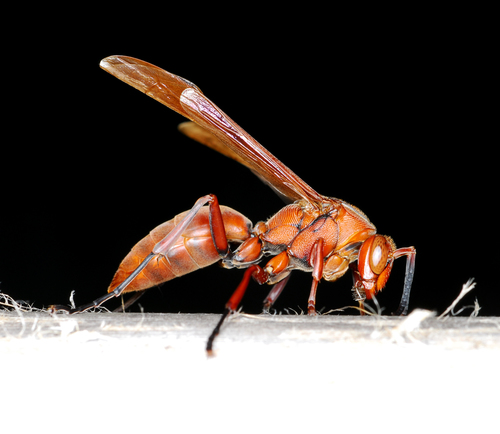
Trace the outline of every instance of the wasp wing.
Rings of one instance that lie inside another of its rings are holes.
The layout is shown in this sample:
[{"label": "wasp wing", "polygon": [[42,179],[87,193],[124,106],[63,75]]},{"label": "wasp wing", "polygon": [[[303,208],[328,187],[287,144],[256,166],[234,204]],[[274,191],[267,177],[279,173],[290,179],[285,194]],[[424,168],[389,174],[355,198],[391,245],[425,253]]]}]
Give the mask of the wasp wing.
[{"label": "wasp wing", "polygon": [[196,123],[216,137],[216,145],[212,146],[202,141],[206,145],[250,168],[254,173],[282,196],[293,200],[305,199],[312,203],[319,203],[323,200],[320,195],[233,121],[211,101],[205,97],[199,88],[191,82],[144,61],[126,56],[111,56],[102,60],[100,66],[105,70],[121,80],[139,90]]},{"label": "wasp wing", "polygon": [[187,121],[178,125],[178,130],[188,137],[230,158],[235,160],[241,164],[250,168],[251,171],[264,183],[277,193],[278,196],[286,203],[293,202],[292,198],[285,196],[275,188],[272,184],[260,174],[255,172],[249,165],[246,160],[234,152],[214,135],[206,129],[191,121]]}]

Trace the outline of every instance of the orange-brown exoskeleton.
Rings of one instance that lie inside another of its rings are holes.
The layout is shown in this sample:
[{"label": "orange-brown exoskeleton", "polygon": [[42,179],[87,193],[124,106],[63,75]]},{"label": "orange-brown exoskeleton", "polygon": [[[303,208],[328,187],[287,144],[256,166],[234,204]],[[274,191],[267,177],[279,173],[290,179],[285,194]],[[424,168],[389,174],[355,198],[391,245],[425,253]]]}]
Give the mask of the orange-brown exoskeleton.
[{"label": "orange-brown exoskeleton", "polygon": [[[214,339],[227,315],[237,309],[251,277],[261,284],[276,284],[264,301],[264,307],[267,311],[282,291],[292,270],[300,270],[312,273],[312,283],[308,303],[308,315],[315,315],[316,290],[320,280],[334,281],[351,269],[354,281],[353,294],[362,309],[364,300],[372,298],[387,282],[395,259],[406,255],[407,263],[403,294],[397,314],[406,314],[414,271],[416,250],[412,247],[398,249],[390,237],[377,234],[376,228],[358,208],[336,198],[320,195],[242,129],[205,96],[197,86],[190,82],[144,61],[124,56],[111,56],[101,61],[101,68],[189,119],[179,127],[182,132],[197,141],[237,161],[247,167],[281,196],[291,202],[266,221],[261,221],[254,226],[247,218],[233,209],[220,205],[215,195],[209,194],[198,199],[192,209],[157,227],[134,247],[120,265],[106,295],[89,304],[69,311],[81,312],[126,292],[143,291],[150,287],[217,262],[228,268],[236,267],[246,269],[243,280],[226,305],[223,316],[208,341],[207,351],[211,352]],[[231,251],[230,244],[239,243],[238,249]],[[263,262],[265,256],[272,256],[267,262]]]}]

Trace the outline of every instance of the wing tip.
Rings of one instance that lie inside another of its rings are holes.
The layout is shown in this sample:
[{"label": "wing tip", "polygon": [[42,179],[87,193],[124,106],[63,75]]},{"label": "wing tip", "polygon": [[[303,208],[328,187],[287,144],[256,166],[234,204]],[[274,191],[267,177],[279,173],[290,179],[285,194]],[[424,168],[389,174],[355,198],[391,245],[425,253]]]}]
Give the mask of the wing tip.
[{"label": "wing tip", "polygon": [[146,64],[146,62],[141,61],[132,57],[123,55],[112,55],[106,57],[101,60],[99,66],[104,70],[108,71],[119,68],[119,66],[135,65],[142,64],[140,63]]},{"label": "wing tip", "polygon": [[112,67],[113,64],[116,63],[116,59],[124,56],[110,55],[112,56],[108,56],[102,59],[99,64],[100,68],[105,69],[103,70],[109,71]]}]

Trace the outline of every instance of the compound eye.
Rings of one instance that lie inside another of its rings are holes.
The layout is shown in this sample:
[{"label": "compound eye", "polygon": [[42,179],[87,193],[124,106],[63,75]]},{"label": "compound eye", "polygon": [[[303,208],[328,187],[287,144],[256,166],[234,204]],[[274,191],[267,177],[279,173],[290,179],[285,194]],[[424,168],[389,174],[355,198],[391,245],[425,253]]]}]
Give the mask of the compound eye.
[{"label": "compound eye", "polygon": [[374,239],[370,250],[369,261],[370,267],[374,274],[380,275],[384,270],[387,264],[390,248],[384,236],[377,235]]}]

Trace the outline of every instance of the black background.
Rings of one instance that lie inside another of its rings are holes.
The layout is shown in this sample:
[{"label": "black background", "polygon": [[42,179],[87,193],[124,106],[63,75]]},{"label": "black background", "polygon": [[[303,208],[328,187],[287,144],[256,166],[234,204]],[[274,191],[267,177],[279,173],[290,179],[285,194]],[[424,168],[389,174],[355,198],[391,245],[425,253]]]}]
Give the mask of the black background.
[{"label": "black background", "polygon": [[[470,305],[477,296],[484,315],[500,314],[492,291],[497,287],[496,214],[497,190],[495,141],[487,133],[494,119],[490,110],[491,74],[488,27],[477,26],[474,17],[450,18],[449,14],[435,11],[410,16],[403,12],[396,20],[385,18],[384,11],[364,11],[363,16],[337,11],[308,10],[203,10],[192,8],[136,10],[106,12],[99,9],[30,11],[30,20],[19,16],[3,53],[4,132],[3,137],[0,266],[1,290],[17,299],[30,300],[36,307],[67,303],[72,289],[78,305],[103,295],[119,263],[133,245],[157,225],[190,208],[199,196],[215,192],[222,204],[229,205],[256,222],[269,217],[283,206],[279,198],[242,166],[182,136],[175,127],[183,118],[98,68],[101,58],[118,53],[140,58],[195,82],[210,99],[320,193],[340,198],[361,208],[382,233],[392,236],[399,247],[413,245],[417,248],[416,273],[410,306],[442,311],[449,305],[469,278],[476,278],[478,288],[464,302]],[[172,312],[220,312],[243,273],[214,266],[153,289],[140,301],[147,311]],[[351,278],[346,276],[336,283],[320,283],[317,306],[326,310],[353,304],[350,293]],[[275,307],[306,308],[311,276],[297,272]],[[405,268],[404,259],[396,261],[392,278],[378,299],[389,313],[399,304]],[[244,311],[257,313],[269,288],[252,285],[244,301]]]}]

